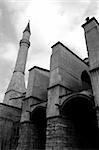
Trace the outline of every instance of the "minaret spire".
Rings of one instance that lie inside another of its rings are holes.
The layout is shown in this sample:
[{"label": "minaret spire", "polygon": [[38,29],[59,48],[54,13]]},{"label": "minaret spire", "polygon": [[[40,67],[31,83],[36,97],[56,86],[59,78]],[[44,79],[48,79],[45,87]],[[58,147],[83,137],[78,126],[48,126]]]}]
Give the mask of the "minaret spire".
[{"label": "minaret spire", "polygon": [[6,94],[5,92],[4,103],[17,107],[21,108],[19,107],[21,107],[22,100],[26,91],[25,85],[25,81],[24,76],[26,64],[27,57],[29,46],[30,48],[30,41],[29,41],[31,33],[30,30],[30,22],[28,22],[28,23],[24,31],[23,30],[23,35],[21,41],[20,39],[19,50],[17,58],[16,63],[12,77],[7,89]]},{"label": "minaret spire", "polygon": [[29,20],[27,25],[24,31],[23,32],[23,33],[27,31],[31,34],[30,29],[30,20]]}]

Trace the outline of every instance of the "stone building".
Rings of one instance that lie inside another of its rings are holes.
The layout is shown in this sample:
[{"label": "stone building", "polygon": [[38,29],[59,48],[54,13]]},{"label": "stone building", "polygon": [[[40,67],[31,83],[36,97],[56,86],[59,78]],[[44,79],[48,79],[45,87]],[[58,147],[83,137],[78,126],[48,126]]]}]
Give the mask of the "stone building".
[{"label": "stone building", "polygon": [[16,63],[12,77],[7,89],[4,99],[3,103],[0,103],[0,150],[61,150],[98,150],[99,148],[98,129],[99,131],[99,24],[94,17],[90,19],[88,17],[86,21],[82,26],[84,29],[87,48],[88,54],[88,58],[84,60],[80,58],[60,42],[58,42],[52,46],[52,53],[50,61],[50,70],[48,70],[35,66],[29,70],[29,75],[27,88],[26,90],[24,75],[25,69],[28,50],[30,44],[29,40],[31,32],[29,22],[26,28],[23,32],[23,36],[19,46],[19,51]]}]

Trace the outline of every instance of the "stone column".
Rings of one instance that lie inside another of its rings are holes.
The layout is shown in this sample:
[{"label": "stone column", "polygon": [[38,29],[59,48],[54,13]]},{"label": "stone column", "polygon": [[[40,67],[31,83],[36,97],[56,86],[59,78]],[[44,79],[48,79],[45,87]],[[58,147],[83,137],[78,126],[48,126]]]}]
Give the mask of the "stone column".
[{"label": "stone column", "polygon": [[25,121],[20,124],[21,125],[20,132],[20,137],[18,142],[18,146],[16,150],[39,150],[40,145],[38,137],[40,136],[37,136],[41,133],[38,133],[38,130],[36,126],[33,122],[29,121]]},{"label": "stone column", "polygon": [[[68,145],[67,138],[67,132],[66,134],[67,126],[68,122],[63,118],[60,115],[60,108],[59,108],[61,104],[61,100],[60,96],[65,95],[67,94],[67,90],[68,91],[66,87],[67,87],[65,80],[65,71],[66,73],[65,66],[66,68],[65,64],[68,62],[64,62],[63,57],[65,55],[66,55],[62,46],[61,43],[58,43],[52,47],[52,52],[50,66],[50,76],[48,92],[48,96],[47,109],[46,113],[47,121],[46,138],[46,150],[61,150],[65,149],[67,150],[67,147],[70,147],[70,145]],[[63,73],[64,71],[64,75]]]}]

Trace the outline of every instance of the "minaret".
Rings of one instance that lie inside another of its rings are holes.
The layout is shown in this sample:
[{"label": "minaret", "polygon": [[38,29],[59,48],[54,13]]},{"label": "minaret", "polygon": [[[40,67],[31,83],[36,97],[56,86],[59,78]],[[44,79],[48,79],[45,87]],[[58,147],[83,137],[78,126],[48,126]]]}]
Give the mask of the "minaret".
[{"label": "minaret", "polygon": [[24,74],[25,72],[26,63],[28,51],[28,49],[30,45],[30,41],[29,41],[31,33],[30,30],[30,26],[29,21],[24,31],[23,32],[23,36],[21,41],[20,39],[20,45],[17,59],[14,71],[10,82],[8,86],[7,90],[5,94],[4,101],[4,103],[10,105],[21,108],[22,102],[22,98],[23,100],[26,91],[25,84]]},{"label": "minaret", "polygon": [[86,24],[85,22],[82,26],[84,29],[85,33],[85,37],[87,48],[88,53],[89,63],[91,78],[92,85],[94,97],[96,107],[99,107],[99,24],[95,18],[94,17],[90,19],[89,18],[88,16],[86,19]]}]

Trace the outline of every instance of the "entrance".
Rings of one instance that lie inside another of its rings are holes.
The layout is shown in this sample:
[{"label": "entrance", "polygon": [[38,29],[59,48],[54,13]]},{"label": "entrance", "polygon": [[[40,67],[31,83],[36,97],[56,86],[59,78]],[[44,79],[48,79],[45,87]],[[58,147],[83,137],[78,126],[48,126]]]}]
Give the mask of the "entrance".
[{"label": "entrance", "polygon": [[98,144],[98,133],[97,122],[95,110],[93,108],[91,101],[86,98],[81,97],[77,97],[72,99],[67,102],[65,102],[63,106],[61,111],[62,117],[64,117],[66,121],[67,125],[67,127],[65,131],[67,136],[66,138],[68,147],[69,147],[81,150],[84,149],[88,149],[92,150],[99,149]]}]

